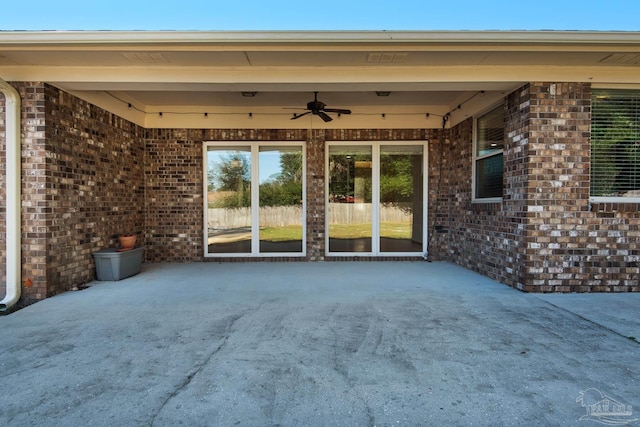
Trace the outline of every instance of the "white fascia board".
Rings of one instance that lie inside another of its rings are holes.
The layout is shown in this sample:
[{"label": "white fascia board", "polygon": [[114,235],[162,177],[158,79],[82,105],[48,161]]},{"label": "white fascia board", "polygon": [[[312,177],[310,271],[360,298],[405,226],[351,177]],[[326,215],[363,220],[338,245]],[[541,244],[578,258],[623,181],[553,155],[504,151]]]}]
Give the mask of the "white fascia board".
[{"label": "white fascia board", "polygon": [[640,82],[640,75],[635,67],[617,67],[595,66],[590,67],[530,65],[522,66],[477,66],[371,68],[363,67],[260,67],[246,68],[222,67],[218,68],[204,67],[34,67],[11,66],[0,67],[2,78],[8,81],[30,81],[105,83],[138,83],[142,85],[165,84],[233,84],[238,85],[327,83],[353,84],[394,83],[443,83],[486,82],[567,81],[601,83],[624,83],[635,84]]}]

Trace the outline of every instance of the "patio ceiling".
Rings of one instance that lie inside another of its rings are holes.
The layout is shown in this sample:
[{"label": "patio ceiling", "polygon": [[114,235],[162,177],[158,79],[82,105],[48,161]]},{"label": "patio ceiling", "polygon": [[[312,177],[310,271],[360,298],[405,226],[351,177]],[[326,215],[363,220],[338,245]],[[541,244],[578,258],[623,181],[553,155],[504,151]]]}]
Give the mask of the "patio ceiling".
[{"label": "patio ceiling", "polygon": [[[528,81],[588,81],[604,84],[640,84],[640,33],[598,32],[220,32],[0,32],[0,78],[9,81],[45,81],[144,125],[155,126],[146,116],[162,111],[186,112],[229,111],[273,112],[295,107],[303,108],[312,98],[312,91],[319,91],[321,100],[332,107],[359,109],[363,111],[392,111],[401,109],[443,114],[482,90],[488,103]],[[377,96],[376,91],[390,92],[390,96]],[[257,92],[253,97],[242,96],[242,92]]]}]

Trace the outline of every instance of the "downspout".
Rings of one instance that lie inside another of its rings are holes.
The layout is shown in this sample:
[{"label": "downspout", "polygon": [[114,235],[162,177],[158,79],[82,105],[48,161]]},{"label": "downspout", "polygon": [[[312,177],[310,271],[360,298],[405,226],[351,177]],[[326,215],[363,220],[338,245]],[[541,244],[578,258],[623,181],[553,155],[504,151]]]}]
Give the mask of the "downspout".
[{"label": "downspout", "polygon": [[6,281],[6,295],[0,303],[0,312],[5,312],[19,301],[21,294],[21,156],[21,144],[20,125],[21,103],[20,96],[16,89],[0,78],[0,91],[5,95],[5,123],[6,145]]}]

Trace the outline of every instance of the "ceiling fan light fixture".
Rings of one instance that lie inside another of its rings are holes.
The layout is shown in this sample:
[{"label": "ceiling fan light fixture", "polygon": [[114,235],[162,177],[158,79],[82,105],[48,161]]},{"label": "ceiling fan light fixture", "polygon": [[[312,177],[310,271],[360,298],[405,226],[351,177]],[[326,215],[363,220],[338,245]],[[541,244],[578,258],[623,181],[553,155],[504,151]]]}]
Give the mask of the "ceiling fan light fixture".
[{"label": "ceiling fan light fixture", "polygon": [[307,107],[304,113],[298,114],[294,114],[291,120],[294,120],[306,115],[310,114],[315,115],[319,117],[325,122],[329,122],[333,120],[327,113],[346,114],[351,114],[351,110],[347,109],[333,108],[326,108],[326,104],[322,102],[317,99],[318,92],[316,91],[314,94],[314,100],[307,103]]}]

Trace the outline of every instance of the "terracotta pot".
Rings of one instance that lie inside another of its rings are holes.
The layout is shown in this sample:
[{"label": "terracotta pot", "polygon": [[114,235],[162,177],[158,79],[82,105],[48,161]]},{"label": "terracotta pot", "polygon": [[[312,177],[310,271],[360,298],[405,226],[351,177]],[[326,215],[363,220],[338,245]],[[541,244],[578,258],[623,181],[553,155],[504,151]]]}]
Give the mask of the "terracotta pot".
[{"label": "terracotta pot", "polygon": [[129,234],[125,234],[120,236],[119,237],[120,249],[121,251],[133,249],[135,245],[137,239],[136,235]]}]

